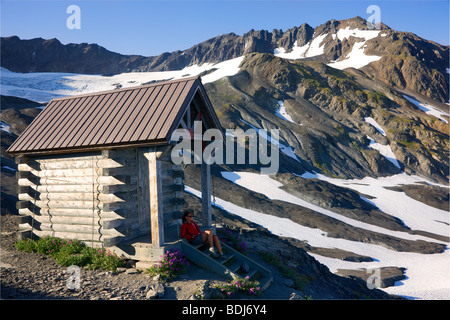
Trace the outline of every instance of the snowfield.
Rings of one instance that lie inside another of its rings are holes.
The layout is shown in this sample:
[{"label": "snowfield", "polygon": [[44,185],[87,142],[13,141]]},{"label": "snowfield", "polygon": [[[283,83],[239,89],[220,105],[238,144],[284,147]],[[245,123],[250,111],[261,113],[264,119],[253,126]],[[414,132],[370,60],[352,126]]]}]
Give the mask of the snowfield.
[{"label": "snowfield", "polygon": [[328,65],[334,68],[341,69],[352,67],[357,69],[362,67],[370,63],[381,59],[381,56],[372,56],[365,54],[365,47],[366,41],[370,40],[377,37],[381,31],[375,30],[366,30],[352,29],[352,31],[349,26],[347,28],[338,30],[336,36],[342,41],[351,37],[360,38],[364,40],[354,43],[351,53],[348,53],[346,57],[341,56],[338,60],[333,62]]},{"label": "snowfield", "polygon": [[[326,232],[319,229],[302,226],[288,219],[276,217],[252,210],[240,207],[216,197],[216,204],[229,212],[240,216],[264,227],[276,235],[293,238],[307,242],[312,246],[327,248],[337,248],[372,257],[374,262],[350,262],[312,254],[317,260],[327,266],[331,272],[335,272],[339,269],[355,269],[366,268],[370,269],[391,266],[396,266],[406,268],[406,280],[398,281],[395,286],[381,289],[391,294],[399,295],[413,299],[450,299],[450,252],[446,250],[440,254],[424,254],[394,251],[379,245],[370,244],[342,239],[328,238]],[[374,197],[371,201],[381,210],[386,213],[399,218],[409,227],[414,230],[422,230],[445,236],[450,234],[450,220],[448,212],[428,206],[407,196],[402,192],[393,191],[385,188],[403,184],[432,183],[419,177],[402,174],[384,178],[366,178],[358,180],[346,180],[330,178],[319,174],[307,173],[302,177],[320,179],[337,185],[355,190]],[[246,172],[222,172],[222,176],[228,180],[250,190],[266,195],[269,199],[276,199],[300,205],[340,220],[353,226],[410,240],[424,240],[432,242],[440,242],[427,237],[389,230],[351,219],[309,203],[290,194],[281,189],[282,184],[266,175]],[[199,192],[186,186],[186,191],[201,196]]]},{"label": "snowfield", "polygon": [[424,112],[437,118],[445,123],[449,123],[448,122],[447,120],[442,117],[444,116],[450,117],[450,113],[442,111],[435,107],[431,105],[426,103],[422,103],[406,95],[402,96],[411,103],[418,107],[418,108]]},{"label": "snowfield", "polygon": [[137,72],[125,73],[112,76],[92,75],[65,73],[53,73],[49,72],[37,73],[18,73],[12,72],[4,68],[0,68],[1,90],[2,95],[14,96],[27,99],[38,102],[45,103],[54,98],[111,90],[117,88],[124,88],[142,85],[151,81],[157,81],[177,79],[190,76],[194,76],[208,70],[217,69],[202,77],[202,83],[212,82],[226,76],[230,76],[236,74],[239,70],[239,65],[244,60],[244,56],[214,64],[193,65],[177,71],[147,72]]}]

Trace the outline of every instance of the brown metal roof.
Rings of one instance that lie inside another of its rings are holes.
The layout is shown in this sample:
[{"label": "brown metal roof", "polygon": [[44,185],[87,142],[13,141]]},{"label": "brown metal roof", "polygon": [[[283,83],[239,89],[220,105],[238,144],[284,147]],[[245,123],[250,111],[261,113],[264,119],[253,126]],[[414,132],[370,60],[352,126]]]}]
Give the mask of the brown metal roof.
[{"label": "brown metal roof", "polygon": [[154,145],[167,144],[174,129],[178,128],[178,123],[199,87],[208,113],[213,113],[212,118],[216,128],[220,126],[199,77],[191,77],[173,81],[161,82],[143,86],[57,99],[52,100],[10,147],[7,152],[24,154],[37,152],[42,153],[66,150],[83,150],[136,144],[141,145]]}]

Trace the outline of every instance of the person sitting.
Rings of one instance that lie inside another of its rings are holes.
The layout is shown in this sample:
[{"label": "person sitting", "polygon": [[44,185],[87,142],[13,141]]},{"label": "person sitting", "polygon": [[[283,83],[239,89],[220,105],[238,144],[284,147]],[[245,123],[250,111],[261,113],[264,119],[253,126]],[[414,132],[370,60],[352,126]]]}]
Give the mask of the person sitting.
[{"label": "person sitting", "polygon": [[[181,226],[181,237],[188,240],[189,243],[193,245],[200,245],[204,243],[208,243],[210,247],[209,250],[212,256],[217,257],[223,257],[222,248],[218,237],[210,230],[206,230],[202,232],[198,226],[193,219],[193,213],[190,209],[184,212],[182,219],[183,223]],[[217,254],[214,248],[214,244],[217,249]]]}]

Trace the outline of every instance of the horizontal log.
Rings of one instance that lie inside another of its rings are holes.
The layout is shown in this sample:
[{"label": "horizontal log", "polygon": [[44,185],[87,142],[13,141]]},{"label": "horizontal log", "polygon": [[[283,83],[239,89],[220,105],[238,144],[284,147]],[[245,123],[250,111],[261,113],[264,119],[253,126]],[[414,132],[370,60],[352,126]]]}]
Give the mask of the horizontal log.
[{"label": "horizontal log", "polygon": [[17,165],[25,163],[37,163],[35,159],[33,158],[28,157],[24,156],[16,156],[15,158],[15,162]]},{"label": "horizontal log", "polygon": [[17,201],[16,204],[16,208],[19,209],[27,208],[31,210],[35,207],[33,203],[30,201]]},{"label": "horizontal log", "polygon": [[121,185],[97,185],[92,183],[85,185],[78,184],[64,185],[53,185],[21,186],[17,187],[17,193],[27,193],[34,196],[36,191],[40,193],[93,193],[91,192],[97,193],[98,192],[108,194],[128,192],[132,192],[133,193],[137,192],[137,185],[133,184]]},{"label": "horizontal log", "polygon": [[136,167],[136,161],[133,159],[124,159],[120,160],[110,159],[90,159],[76,160],[60,159],[62,160],[52,161],[48,162],[48,161],[36,160],[32,162],[18,164],[18,170],[24,171],[43,170],[50,170],[63,169],[67,170],[71,169],[96,168],[106,168],[129,167]]},{"label": "horizontal log", "polygon": [[110,193],[127,192],[131,192],[136,193],[137,191],[137,184],[128,183],[130,184],[114,185],[102,185],[101,188],[102,192],[105,193]]},{"label": "horizontal log", "polygon": [[[18,170],[24,171],[39,170],[40,170],[40,163],[35,160],[36,159],[30,158],[26,158],[24,159],[16,157],[16,163],[18,167]],[[26,170],[20,169],[22,168],[26,168]]]},{"label": "horizontal log", "polygon": [[116,176],[114,175],[123,176],[136,175],[137,170],[136,167],[128,167],[106,168],[85,168],[68,169],[42,170],[20,171],[16,172],[16,176],[18,179],[25,178],[39,177],[41,178],[53,178],[76,177],[86,177],[92,180],[100,176]]},{"label": "horizontal log", "polygon": [[89,235],[88,239],[94,237],[94,240],[102,240],[107,238],[116,237],[122,237],[122,239],[127,237],[131,237],[135,234],[139,233],[139,227],[138,223],[133,224],[114,228],[107,229],[103,227],[97,225],[91,226],[93,225],[76,225],[60,224],[40,223],[36,223],[33,230],[46,231],[51,231],[57,233],[61,233],[63,232],[71,234],[80,234]]},{"label": "horizontal log", "polygon": [[118,159],[126,158],[124,159],[136,159],[137,155],[137,148],[128,148],[124,149],[117,149],[103,150],[101,155],[105,158]]},{"label": "horizontal log", "polygon": [[16,174],[15,173],[17,179],[22,179],[34,178],[38,177],[31,172],[31,171],[17,171]]},{"label": "horizontal log", "polygon": [[111,229],[132,224],[137,222],[135,219],[128,221],[128,219],[107,219],[102,216],[86,217],[74,217],[47,215],[48,216],[35,215],[33,218],[39,223],[59,225],[71,225],[90,226],[94,225],[97,229],[101,225],[103,229]]},{"label": "horizontal log", "polygon": [[[103,202],[118,202],[133,201],[137,201],[137,195],[132,193],[127,192],[114,194],[95,193],[68,193],[70,192],[62,193],[45,193],[41,192],[37,194],[37,200],[46,201],[62,201],[66,200],[83,201],[89,201],[94,202],[94,206],[98,201]],[[18,196],[19,200],[30,201],[35,201],[35,194],[19,194]]]},{"label": "horizontal log", "polygon": [[39,237],[51,236],[63,239],[79,240],[80,241],[88,246],[99,247],[106,247],[114,245],[119,243],[125,238],[120,236],[118,237],[103,236],[100,242],[100,235],[94,235],[93,239],[91,234],[87,234],[74,233],[62,232],[56,232],[45,230],[46,231],[33,229],[33,233]]},{"label": "horizontal log", "polygon": [[100,153],[102,152],[93,152],[89,153],[77,153],[79,154],[71,153],[61,154],[50,156],[37,156],[31,157],[29,158],[34,159],[37,161],[41,163],[49,163],[63,161],[68,161],[87,160],[91,160],[92,158],[95,160],[100,159],[104,159],[105,157]]},{"label": "horizontal log", "polygon": [[17,194],[24,193],[35,194],[37,191],[33,188],[30,186],[18,186],[16,189]]},{"label": "horizontal log", "polygon": [[103,210],[108,211],[112,211],[121,210],[128,211],[127,217],[131,217],[132,216],[137,215],[138,209],[138,203],[134,201],[130,201],[126,202],[122,202],[120,203],[116,202],[108,203],[104,203],[102,204],[103,208]]},{"label": "horizontal log", "polygon": [[21,230],[16,232],[16,240],[19,241],[23,240],[28,239],[34,238],[32,232],[32,230]]},{"label": "horizontal log", "polygon": [[57,224],[45,222],[35,226],[35,229],[43,231],[65,232],[69,233],[73,233],[94,235],[94,238],[98,237],[99,240],[101,240],[101,236],[126,236],[115,229],[105,229],[98,225],[84,225],[62,224]]},{"label": "horizontal log", "polygon": [[100,168],[80,168],[78,169],[64,169],[46,170],[20,171],[26,173],[30,173],[35,176],[42,178],[49,178],[70,177],[88,177],[92,179],[98,176],[102,176],[102,173],[104,169]]},{"label": "horizontal log", "polygon": [[135,175],[137,174],[137,170],[136,166],[130,167],[132,166],[126,166],[126,167],[106,168],[102,168],[101,170],[102,174],[100,175],[106,176],[125,175]]},{"label": "horizontal log", "polygon": [[[133,175],[116,175],[112,177],[113,176],[109,177],[124,184],[133,184],[137,183],[137,174]],[[110,183],[113,184],[118,184],[116,183]]]},{"label": "horizontal log", "polygon": [[[98,210],[93,210],[92,208],[88,209],[61,208],[57,209],[50,209],[50,213],[48,209],[43,209],[39,208],[34,213],[28,208],[18,210],[20,215],[27,216],[38,215],[45,216],[52,215],[50,216],[73,217],[92,218],[92,216],[98,215]],[[101,217],[107,219],[125,219],[127,211],[101,211]]]},{"label": "horizontal log", "polygon": [[33,229],[30,223],[22,223],[18,224],[18,230],[21,231],[26,231],[31,230]]},{"label": "horizontal log", "polygon": [[[100,202],[99,204],[91,199],[90,201],[62,200],[51,200],[50,202],[46,200],[36,200],[35,203],[36,206],[44,209],[50,208],[51,210],[56,209],[62,208],[83,209],[93,209],[97,210],[97,206],[104,211],[114,211],[122,209],[133,209],[137,211],[137,201],[120,202]],[[28,201],[19,201],[17,206],[21,205],[16,209],[27,208],[33,208],[34,202]]]},{"label": "horizontal log", "polygon": [[[31,215],[19,215],[17,216],[12,216],[17,224],[30,223],[31,223],[32,219]],[[20,209],[23,210],[27,210],[25,209]]]},{"label": "horizontal log", "polygon": [[137,183],[137,176],[118,176],[114,177],[106,176],[101,176],[97,177],[58,177],[48,178],[50,177],[37,178],[34,180],[30,178],[26,179],[18,179],[18,185],[24,186],[45,185],[92,185],[93,183],[101,185],[112,185],[133,184]]}]

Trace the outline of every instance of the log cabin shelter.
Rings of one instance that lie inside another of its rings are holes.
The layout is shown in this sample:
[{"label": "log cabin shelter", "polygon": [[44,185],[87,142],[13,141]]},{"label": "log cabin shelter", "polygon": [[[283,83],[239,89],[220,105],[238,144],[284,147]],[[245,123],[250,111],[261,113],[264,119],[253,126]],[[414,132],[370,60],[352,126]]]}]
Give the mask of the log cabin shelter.
[{"label": "log cabin shelter", "polygon": [[[172,132],[178,128],[193,129],[194,121],[201,121],[203,129],[215,128],[223,130],[199,77],[187,77],[178,80],[159,82],[141,86],[96,93],[53,99],[8,149],[9,153],[16,156],[19,200],[17,205],[20,215],[26,216],[28,222],[19,226],[23,234],[31,234],[41,237],[46,235],[80,240],[88,245],[114,248],[132,258],[151,261],[160,256],[166,246],[179,238],[179,221],[181,217],[182,195],[184,188],[182,167],[173,163],[170,156],[174,143],[171,139]],[[211,226],[210,165],[202,164],[202,225]],[[132,253],[123,248],[128,244],[133,244]]]}]

